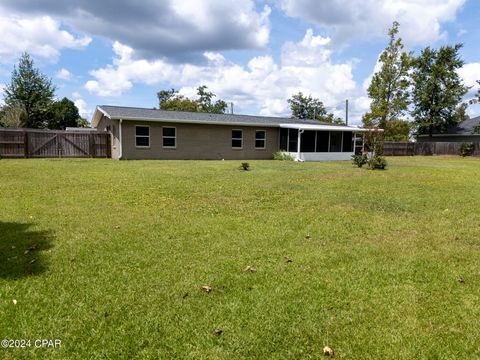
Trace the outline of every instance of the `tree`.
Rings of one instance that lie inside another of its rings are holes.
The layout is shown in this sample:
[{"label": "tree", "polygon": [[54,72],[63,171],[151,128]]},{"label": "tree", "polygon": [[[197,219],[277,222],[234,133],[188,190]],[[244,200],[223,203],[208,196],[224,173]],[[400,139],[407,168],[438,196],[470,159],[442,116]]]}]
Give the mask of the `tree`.
[{"label": "tree", "polygon": [[45,127],[49,109],[53,101],[55,93],[55,89],[50,80],[35,67],[33,61],[28,53],[23,53],[19,61],[18,66],[15,66],[12,75],[10,84],[6,85],[4,99],[6,108],[12,109],[18,107],[23,107],[26,113],[26,117],[24,126],[32,128],[41,128]]},{"label": "tree", "polygon": [[324,105],[318,98],[314,98],[310,95],[306,96],[301,92],[293,95],[287,100],[290,105],[290,108],[292,113],[292,117],[305,120],[308,119],[314,119],[320,121],[334,123],[340,123],[343,121],[339,118],[336,118],[332,113],[328,113]]},{"label": "tree", "polygon": [[197,88],[198,99],[193,100],[179,94],[177,90],[173,89],[167,90],[162,90],[157,93],[157,96],[159,100],[159,106],[161,110],[167,110],[197,112],[220,113],[224,113],[227,108],[227,103],[222,100],[212,101],[216,95],[214,93],[207,91],[207,86],[203,85]]},{"label": "tree", "polygon": [[50,116],[48,117],[47,126],[50,129],[61,129],[63,130],[67,127],[77,127],[80,117],[78,109],[74,102],[65,97],[62,100],[54,102],[50,108]]},{"label": "tree", "polygon": [[389,120],[386,124],[384,131],[385,132],[384,136],[387,141],[409,141],[410,137],[410,133],[412,129],[412,124],[410,121],[398,119]]},{"label": "tree", "polygon": [[412,75],[413,83],[413,108],[412,115],[418,128],[418,133],[432,135],[434,131],[442,132],[461,121],[467,119],[465,111],[466,104],[460,105],[462,98],[467,92],[468,88],[463,83],[457,71],[464,63],[458,53],[462,46],[460,43],[454,46],[444,46],[437,50],[426,47],[414,61],[414,70]]},{"label": "tree", "polygon": [[[395,21],[388,32],[390,39],[387,47],[381,54],[379,58],[381,69],[374,74],[371,82],[367,90],[368,95],[371,99],[370,111],[364,115],[362,120],[365,127],[370,128],[377,127],[385,130],[384,135],[387,140],[391,140],[405,135],[406,126],[401,119],[406,113],[409,105],[409,73],[412,63],[412,54],[403,51],[404,47],[402,39],[398,37],[399,27],[399,23]],[[389,122],[394,122],[394,124],[389,124]]]},{"label": "tree", "polygon": [[203,85],[197,88],[197,95],[199,95],[198,104],[199,112],[216,113],[225,113],[228,106],[226,102],[222,100],[218,100],[213,103],[212,100],[216,95],[214,93],[207,91],[207,86]]},{"label": "tree", "polygon": [[16,105],[8,107],[3,107],[0,111],[0,127],[15,128],[21,128],[25,126],[27,119],[27,115],[24,107],[20,104],[16,104]]}]

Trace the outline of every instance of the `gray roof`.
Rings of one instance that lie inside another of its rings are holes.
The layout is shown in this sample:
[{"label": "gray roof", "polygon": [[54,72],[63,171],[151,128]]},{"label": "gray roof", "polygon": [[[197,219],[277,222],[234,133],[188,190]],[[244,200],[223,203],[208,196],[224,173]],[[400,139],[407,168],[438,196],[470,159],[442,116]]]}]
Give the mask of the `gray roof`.
[{"label": "gray roof", "polygon": [[203,113],[195,112],[173,111],[154,109],[103,105],[96,107],[112,119],[135,120],[158,121],[168,121],[196,123],[244,125],[277,126],[280,124],[308,124],[336,126],[335,124],[313,120],[305,120],[283,117],[254,116],[250,115],[224,114]]},{"label": "gray roof", "polygon": [[480,116],[472,118],[471,118],[460,123],[448,129],[445,133],[446,134],[453,134],[466,135],[473,134],[475,129],[473,128],[476,126],[480,126]]}]

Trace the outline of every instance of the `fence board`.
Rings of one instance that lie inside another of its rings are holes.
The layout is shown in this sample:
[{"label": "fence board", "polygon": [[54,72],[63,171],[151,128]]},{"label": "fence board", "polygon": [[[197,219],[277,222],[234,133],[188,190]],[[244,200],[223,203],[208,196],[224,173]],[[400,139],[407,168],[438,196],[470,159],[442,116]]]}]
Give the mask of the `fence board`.
[{"label": "fence board", "polygon": [[107,158],[111,157],[110,140],[110,134],[105,132],[86,132],[76,131],[74,132],[62,131],[27,129],[0,129],[0,157],[29,157],[40,158],[63,157],[96,157]]},{"label": "fence board", "polygon": [[[406,156],[421,155],[425,156],[432,155],[459,155],[460,146],[462,145],[462,142],[415,142],[417,143],[409,142],[384,142],[384,156]],[[480,156],[480,143],[474,143],[474,150],[472,155],[476,156]]]}]

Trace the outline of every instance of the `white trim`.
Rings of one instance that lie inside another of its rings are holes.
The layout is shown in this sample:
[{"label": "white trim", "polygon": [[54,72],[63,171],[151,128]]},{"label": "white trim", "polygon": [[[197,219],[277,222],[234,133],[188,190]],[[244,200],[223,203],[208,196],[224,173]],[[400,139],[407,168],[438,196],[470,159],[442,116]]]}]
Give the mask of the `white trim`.
[{"label": "white trim", "polygon": [[[296,124],[282,123],[278,125],[281,128],[299,129],[306,130],[315,130],[319,131],[323,130],[334,131],[340,131],[363,132],[367,132],[371,130],[367,129],[359,128],[354,127],[338,125],[329,125],[321,124],[317,125],[313,124]],[[375,129],[378,131],[383,131],[383,129]]]},{"label": "white trim", "polygon": [[[150,148],[151,143],[150,140],[150,126],[148,125],[135,125],[135,147],[138,148],[142,148],[147,149],[145,148]],[[148,137],[148,146],[141,146],[137,145],[137,138],[146,138],[144,137]],[[146,135],[137,135],[137,128],[140,127],[144,127],[148,128],[148,136]]]},{"label": "white trim", "polygon": [[[162,148],[171,149],[176,149],[177,139],[177,128],[172,126],[162,126]],[[175,131],[175,136],[164,136],[163,134],[163,130],[164,128],[171,129],[173,128]],[[173,146],[164,146],[164,144],[163,140],[167,138],[170,139],[175,139],[175,145]]]},{"label": "white trim", "polygon": [[298,161],[346,161],[351,160],[351,158],[354,153],[352,152],[304,152],[299,153],[293,152],[287,152]]},{"label": "white trim", "polygon": [[[232,149],[237,150],[242,150],[243,148],[243,129],[232,129],[231,140]],[[233,131],[240,131],[242,135],[242,137],[240,138],[234,138],[233,135]],[[234,147],[232,142],[234,141],[232,140],[240,140],[241,142],[241,147]]]},{"label": "white trim", "polygon": [[[122,135],[122,119],[119,119],[119,160],[122,159],[123,153],[122,154],[123,150]],[[112,134],[113,136],[113,132],[112,130]],[[112,143],[113,145],[113,140]]]},{"label": "white trim", "polygon": [[[255,149],[258,150],[262,150],[266,149],[266,148],[267,130],[257,129],[256,128],[255,132]],[[264,146],[262,147],[257,147],[256,144],[257,139],[256,137],[257,132],[264,132],[264,138],[262,139],[258,139],[259,140],[263,140],[264,144]]]}]

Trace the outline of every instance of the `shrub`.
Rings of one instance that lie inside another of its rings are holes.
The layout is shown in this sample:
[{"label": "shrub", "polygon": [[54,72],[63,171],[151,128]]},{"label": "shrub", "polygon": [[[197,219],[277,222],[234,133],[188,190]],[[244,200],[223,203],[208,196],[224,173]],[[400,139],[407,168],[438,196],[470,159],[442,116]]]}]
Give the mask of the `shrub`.
[{"label": "shrub", "polygon": [[472,143],[462,143],[460,146],[459,150],[459,154],[463,157],[470,156],[473,154],[474,148],[474,144]]},{"label": "shrub", "polygon": [[385,158],[381,156],[375,156],[367,160],[367,164],[369,169],[373,170],[376,169],[380,169],[384,170],[387,166],[387,162]]},{"label": "shrub", "polygon": [[241,162],[241,166],[240,168],[246,171],[248,171],[250,168],[250,166],[248,162],[243,162],[242,164]]},{"label": "shrub", "polygon": [[357,154],[356,155],[352,155],[352,163],[360,168],[367,162],[367,158],[365,155]]},{"label": "shrub", "polygon": [[277,152],[273,154],[273,156],[274,160],[289,161],[293,161],[294,159],[290,154],[284,151],[277,151]]}]

